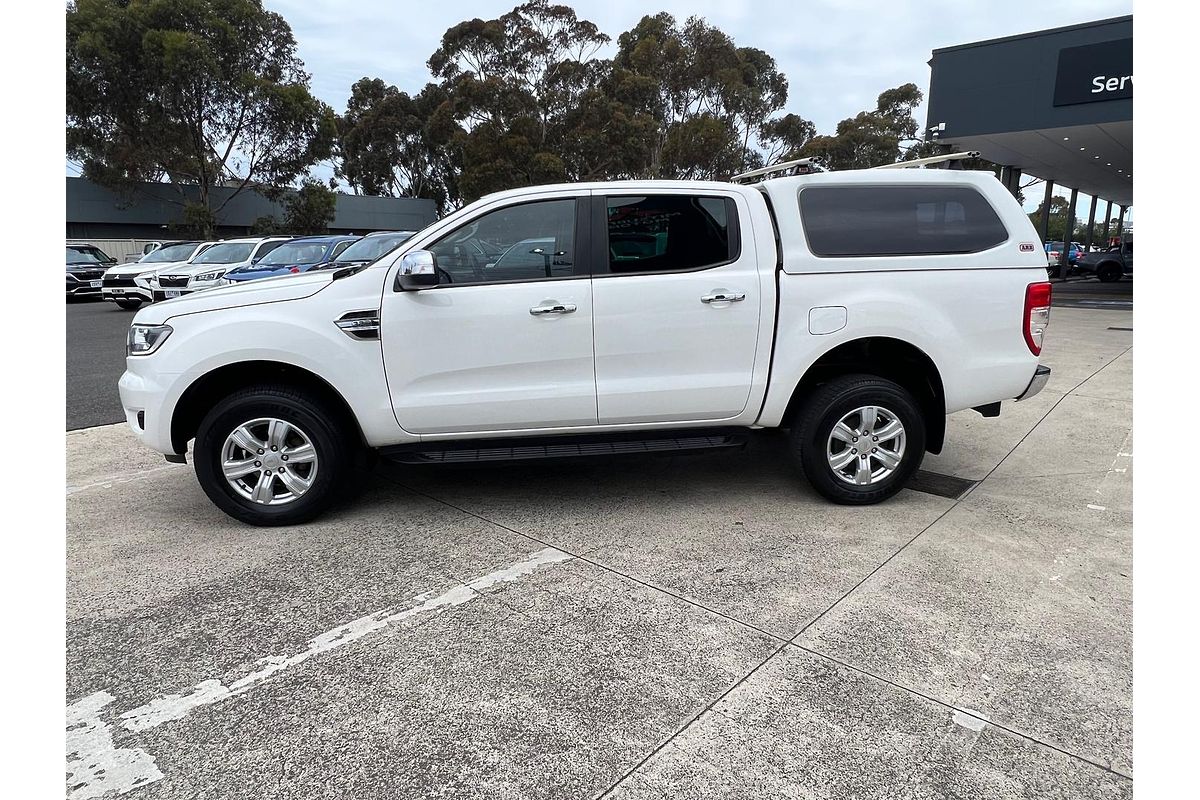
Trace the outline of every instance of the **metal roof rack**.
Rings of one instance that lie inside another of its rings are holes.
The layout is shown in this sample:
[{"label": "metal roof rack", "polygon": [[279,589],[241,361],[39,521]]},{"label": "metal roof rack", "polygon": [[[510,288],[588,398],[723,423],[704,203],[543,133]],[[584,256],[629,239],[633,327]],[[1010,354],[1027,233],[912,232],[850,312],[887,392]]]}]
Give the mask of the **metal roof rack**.
[{"label": "metal roof rack", "polygon": [[776,164],[742,173],[731,177],[729,182],[736,183],[750,183],[756,179],[764,180],[769,176],[777,174],[806,174],[822,170],[812,156]]},{"label": "metal roof rack", "polygon": [[980,157],[980,151],[968,151],[960,153],[951,153],[876,166],[871,169],[903,169],[919,167],[939,163]]}]

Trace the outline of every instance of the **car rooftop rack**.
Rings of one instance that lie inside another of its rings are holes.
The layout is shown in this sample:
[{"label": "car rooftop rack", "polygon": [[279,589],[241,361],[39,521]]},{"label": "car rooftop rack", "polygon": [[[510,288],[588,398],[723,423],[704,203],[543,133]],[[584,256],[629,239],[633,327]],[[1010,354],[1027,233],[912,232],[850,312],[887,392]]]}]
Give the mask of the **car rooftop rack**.
[{"label": "car rooftop rack", "polygon": [[940,163],[979,157],[981,151],[968,151],[960,153],[951,153],[876,166],[871,169],[903,169],[920,167]]},{"label": "car rooftop rack", "polygon": [[756,180],[765,180],[769,176],[780,174],[807,174],[824,170],[818,165],[812,156],[776,164],[732,176],[729,180],[733,183],[750,183]]}]

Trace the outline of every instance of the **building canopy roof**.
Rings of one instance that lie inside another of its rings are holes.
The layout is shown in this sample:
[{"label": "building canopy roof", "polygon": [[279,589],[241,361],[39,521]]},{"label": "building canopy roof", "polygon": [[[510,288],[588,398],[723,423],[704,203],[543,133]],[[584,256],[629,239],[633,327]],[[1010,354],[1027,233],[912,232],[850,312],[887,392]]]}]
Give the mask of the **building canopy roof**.
[{"label": "building canopy roof", "polygon": [[978,150],[984,158],[1121,205],[1133,204],[1132,114],[1132,16],[1106,20],[933,50],[927,126],[932,138],[961,150]]}]

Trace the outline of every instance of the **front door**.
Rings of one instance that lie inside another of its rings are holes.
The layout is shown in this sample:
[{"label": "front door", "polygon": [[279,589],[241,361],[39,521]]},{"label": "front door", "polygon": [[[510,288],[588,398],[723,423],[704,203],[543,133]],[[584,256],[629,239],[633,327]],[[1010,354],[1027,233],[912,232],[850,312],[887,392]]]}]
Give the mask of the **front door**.
[{"label": "front door", "polygon": [[592,290],[576,230],[581,202],[571,195],[490,209],[425,247],[435,255],[440,285],[420,291],[397,291],[391,282],[385,289],[380,322],[386,374],[395,416],[403,429],[418,434],[465,433],[595,425],[597,419],[592,332]]},{"label": "front door", "polygon": [[651,194],[592,198],[597,211],[593,227],[596,237],[607,242],[594,248],[596,264],[593,284],[598,422],[613,424],[732,419],[745,410],[751,388],[760,322],[760,279],[752,238],[741,234],[736,196],[718,193],[658,192]]}]

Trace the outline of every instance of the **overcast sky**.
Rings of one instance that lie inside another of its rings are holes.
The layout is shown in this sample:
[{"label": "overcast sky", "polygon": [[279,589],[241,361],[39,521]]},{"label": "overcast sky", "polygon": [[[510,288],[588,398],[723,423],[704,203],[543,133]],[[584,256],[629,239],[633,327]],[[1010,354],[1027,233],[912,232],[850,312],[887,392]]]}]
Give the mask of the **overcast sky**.
[{"label": "overcast sky", "polygon": [[[814,122],[820,133],[832,133],[838,121],[872,107],[880,91],[911,81],[927,92],[932,49],[1133,13],[1131,0],[931,0],[891,2],[884,0],[660,0],[650,3],[621,0],[577,0],[565,2],[615,40],[604,55],[611,55],[618,35],[634,26],[643,15],[665,10],[681,20],[696,13],[731,36],[737,45],[758,47],[773,56],[790,83],[786,109]],[[519,4],[514,0],[456,0],[452,2],[396,2],[392,0],[265,0],[265,6],[282,14],[294,30],[299,54],[311,74],[314,93],[340,113],[344,112],[352,83],[365,76],[381,79],[413,94],[432,78],[425,64],[448,27],[474,17],[493,19]],[[922,107],[916,116],[923,127],[926,118]]]}]

